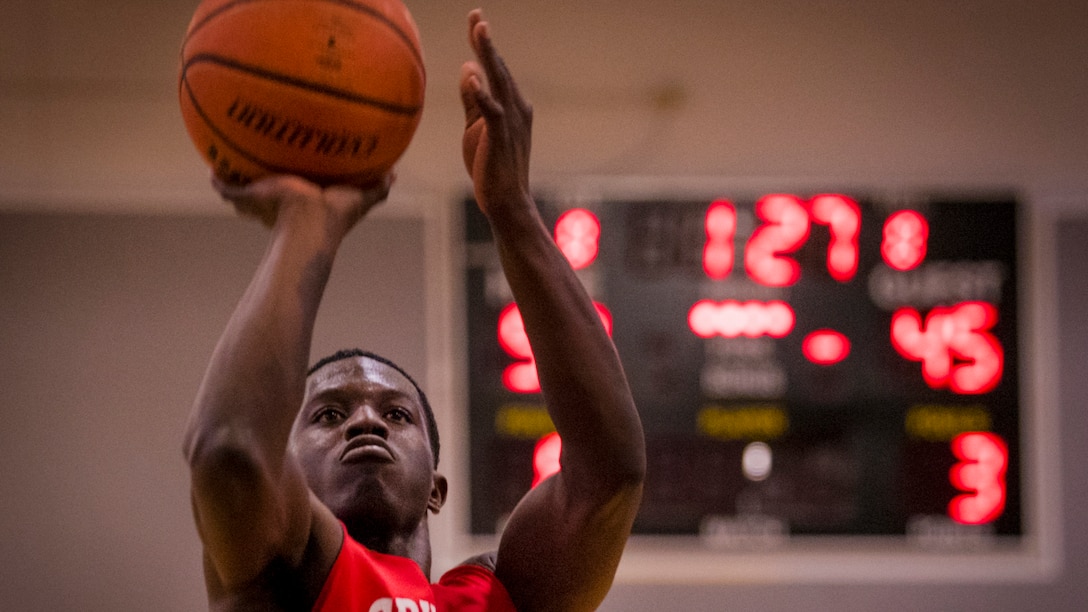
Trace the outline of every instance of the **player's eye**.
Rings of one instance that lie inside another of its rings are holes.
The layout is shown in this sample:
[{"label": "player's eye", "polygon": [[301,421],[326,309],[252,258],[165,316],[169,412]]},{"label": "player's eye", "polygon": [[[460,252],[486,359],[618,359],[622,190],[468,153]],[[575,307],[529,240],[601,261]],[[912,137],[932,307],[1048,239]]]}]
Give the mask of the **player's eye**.
[{"label": "player's eye", "polygon": [[400,407],[394,407],[387,411],[386,416],[389,419],[395,422],[411,422],[412,420],[411,414],[405,409]]},{"label": "player's eye", "polygon": [[313,422],[323,424],[332,424],[340,422],[344,417],[344,413],[336,407],[332,406],[326,406],[318,410],[314,415]]}]

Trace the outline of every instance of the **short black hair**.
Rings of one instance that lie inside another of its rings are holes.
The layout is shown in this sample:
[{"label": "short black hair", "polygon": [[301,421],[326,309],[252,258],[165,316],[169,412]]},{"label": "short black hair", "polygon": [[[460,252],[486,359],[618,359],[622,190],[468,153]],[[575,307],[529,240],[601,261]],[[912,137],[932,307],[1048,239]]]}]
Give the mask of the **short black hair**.
[{"label": "short black hair", "polygon": [[433,411],[425,393],[419,385],[406,370],[391,360],[375,353],[361,349],[355,348],[353,349],[342,349],[331,355],[325,357],[316,362],[307,372],[307,377],[328,364],[345,359],[359,357],[369,358],[393,368],[405,377],[415,388],[420,398],[426,422],[427,430],[434,461],[435,469],[438,465],[440,445],[438,427]]}]

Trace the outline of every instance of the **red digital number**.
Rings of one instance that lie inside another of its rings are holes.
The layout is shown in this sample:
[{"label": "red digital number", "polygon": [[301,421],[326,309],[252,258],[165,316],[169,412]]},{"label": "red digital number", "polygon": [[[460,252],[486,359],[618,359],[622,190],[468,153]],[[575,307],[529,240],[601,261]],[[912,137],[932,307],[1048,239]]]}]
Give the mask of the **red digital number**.
[{"label": "red digital number", "polygon": [[935,308],[927,316],[924,323],[918,311],[912,308],[901,308],[892,315],[891,330],[891,341],[896,350],[905,357],[922,363],[923,377],[929,386],[936,389],[947,387],[958,394],[981,394],[992,390],[999,382],[1003,373],[1003,350],[997,339],[989,332],[997,322],[997,310],[992,304],[981,302],[965,302],[950,308]]},{"label": "red digital number", "polygon": [[791,195],[774,194],[765,196],[755,203],[755,214],[765,223],[757,228],[750,238],[745,251],[745,268],[750,277],[760,284],[777,287],[793,285],[800,277],[800,266],[796,260],[785,256],[799,249],[808,238],[810,225],[808,211],[798,198]]},{"label": "red digital number", "polygon": [[923,262],[927,253],[929,228],[927,220],[920,213],[910,210],[901,210],[889,216],[884,225],[881,253],[886,264],[895,270],[904,271],[913,269]]},{"label": "red digital number", "polygon": [[500,314],[498,324],[498,339],[501,347],[511,356],[521,361],[508,365],[503,374],[503,384],[506,389],[516,393],[535,393],[540,391],[539,381],[537,375],[535,361],[521,315],[516,303],[510,303]]},{"label": "red digital number", "polygon": [[852,279],[857,272],[859,259],[859,238],[861,223],[860,210],[856,202],[842,195],[822,195],[814,198],[810,204],[811,215],[813,220],[829,227],[830,239],[827,256],[827,265],[830,276],[840,282],[846,282]]},{"label": "red digital number", "polygon": [[707,275],[716,280],[724,279],[732,272],[734,261],[734,242],[737,224],[735,208],[732,203],[725,200],[717,200],[711,204],[707,211],[705,225],[707,238],[703,256],[703,267]]},{"label": "red digital number", "polygon": [[786,336],[792,331],[795,321],[794,311],[787,303],[780,301],[760,302],[756,301],[742,302],[730,300],[722,302],[716,302],[709,300],[700,300],[690,309],[688,319],[689,327],[695,334],[703,338],[719,336],[730,338],[744,336],[753,338],[763,336],[779,338]]},{"label": "red digital number", "polygon": [[848,338],[843,334],[834,330],[824,329],[810,333],[802,342],[802,351],[805,357],[817,365],[832,365],[843,361],[850,354],[850,343]]},{"label": "red digital number", "polygon": [[[511,392],[528,394],[540,392],[540,385],[535,361],[520,311],[515,303],[511,303],[500,312],[498,326],[498,338],[500,345],[511,357],[520,360],[506,367],[503,374],[503,386]],[[612,333],[612,317],[610,312],[602,303],[594,302],[595,307],[608,334]]]},{"label": "red digital number", "polygon": [[530,488],[534,488],[549,477],[559,472],[561,467],[560,460],[562,444],[558,433],[554,432],[543,436],[535,445],[533,456],[533,480]]},{"label": "red digital number", "polygon": [[[802,247],[809,237],[812,221],[829,227],[830,235],[827,260],[828,273],[838,282],[847,282],[854,278],[858,270],[861,221],[860,208],[854,200],[839,194],[818,195],[806,204],[794,195],[774,194],[765,196],[756,202],[754,212],[763,223],[753,232],[746,246],[744,256],[745,269],[751,278],[760,284],[777,287],[793,285],[800,279],[800,267],[797,261],[787,256]],[[722,199],[710,203],[705,219],[706,241],[703,253],[703,268],[707,275],[716,280],[722,280],[733,271],[734,243],[737,226],[737,215],[732,202]]]},{"label": "red digital number", "polygon": [[[520,311],[515,303],[510,303],[500,312],[498,323],[498,341],[505,352],[519,361],[507,366],[503,374],[503,386],[511,392],[529,394],[541,391],[535,361]],[[567,211],[557,219],[554,236],[557,246],[574,269],[581,269],[591,264],[598,255],[601,226],[597,217],[587,210],[576,208]],[[608,334],[612,333],[612,317],[610,312],[602,303],[594,302],[595,307]]]},{"label": "red digital number", "polygon": [[951,443],[951,449],[958,462],[950,469],[949,478],[953,486],[966,494],[956,496],[948,505],[948,513],[953,520],[965,524],[983,524],[991,522],[1001,515],[1005,507],[1007,491],[1005,478],[1008,462],[1008,451],[1004,440],[995,434],[984,432],[968,432],[956,436]]},{"label": "red digital number", "polygon": [[561,251],[575,270],[584,268],[591,264],[598,255],[601,227],[598,218],[586,209],[577,208],[569,210],[560,216],[555,226],[555,241]]}]

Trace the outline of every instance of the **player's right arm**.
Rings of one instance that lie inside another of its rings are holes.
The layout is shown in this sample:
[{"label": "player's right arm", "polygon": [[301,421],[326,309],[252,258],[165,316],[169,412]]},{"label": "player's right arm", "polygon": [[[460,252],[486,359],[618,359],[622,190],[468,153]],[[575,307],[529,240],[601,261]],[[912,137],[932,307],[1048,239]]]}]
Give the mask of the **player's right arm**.
[{"label": "player's right arm", "polygon": [[595,611],[609,590],[641,500],[646,462],[643,429],[618,355],[591,300],[544,225],[528,185],[532,111],[493,44],[489,25],[476,10],[469,16],[470,41],[478,60],[463,66],[461,88],[466,113],[465,162],[473,180],[476,199],[492,230],[503,271],[518,305],[532,349],[547,410],[562,440],[561,470],[527,493],[511,514],[501,537],[494,570],[520,611]]},{"label": "player's right arm", "polygon": [[232,201],[240,212],[257,217],[271,227],[270,242],[255,274],[215,348],[194,405],[183,447],[190,469],[193,513],[205,552],[205,570],[210,593],[240,591],[271,568],[297,569],[315,534],[319,548],[330,548],[333,556],[340,541],[334,517],[312,497],[300,470],[287,450],[289,433],[303,399],[312,332],[318,308],[340,241],[364,214],[387,195],[388,182],[368,192],[342,186],[323,190],[297,177],[275,177],[241,188],[217,185],[222,195]]}]

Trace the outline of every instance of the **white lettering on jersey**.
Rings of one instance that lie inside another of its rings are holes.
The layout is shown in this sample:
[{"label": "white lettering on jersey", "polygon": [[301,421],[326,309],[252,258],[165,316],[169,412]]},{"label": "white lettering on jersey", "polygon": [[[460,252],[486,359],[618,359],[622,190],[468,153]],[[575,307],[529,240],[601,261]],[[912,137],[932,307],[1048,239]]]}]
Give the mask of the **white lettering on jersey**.
[{"label": "white lettering on jersey", "polygon": [[419,600],[417,601],[405,598],[382,598],[375,601],[370,607],[368,612],[437,612],[437,607],[433,604],[425,600]]}]

